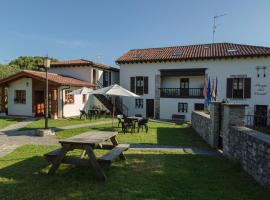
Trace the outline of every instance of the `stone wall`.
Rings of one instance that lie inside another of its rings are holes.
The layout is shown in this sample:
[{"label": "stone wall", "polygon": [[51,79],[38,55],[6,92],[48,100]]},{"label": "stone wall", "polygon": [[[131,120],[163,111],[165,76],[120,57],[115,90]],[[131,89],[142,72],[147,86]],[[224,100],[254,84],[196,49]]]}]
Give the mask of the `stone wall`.
[{"label": "stone wall", "polygon": [[211,145],[212,141],[211,140],[211,122],[210,115],[206,114],[207,113],[197,111],[193,111],[191,115],[192,126],[195,131],[209,144]]},{"label": "stone wall", "polygon": [[258,182],[265,186],[270,187],[270,136],[254,130],[245,127],[237,126],[232,126],[227,136],[226,146],[227,149],[226,156],[232,159],[236,160],[240,162],[244,170],[254,177]]},{"label": "stone wall", "polygon": [[210,115],[207,114],[203,112],[195,111],[192,112],[191,119],[192,126],[195,131],[212,147],[217,148],[219,143],[218,138],[219,140],[220,122],[220,103],[213,102],[211,105],[210,110]]},{"label": "stone wall", "polygon": [[222,137],[222,143],[223,155],[229,158],[240,162],[244,170],[254,177],[256,181],[265,186],[270,188],[270,136],[254,130],[244,127],[245,111],[245,105],[241,104],[219,103],[215,102],[211,104],[210,111],[210,115],[200,112],[193,111],[192,116],[192,126],[201,137],[212,147],[216,147]]}]

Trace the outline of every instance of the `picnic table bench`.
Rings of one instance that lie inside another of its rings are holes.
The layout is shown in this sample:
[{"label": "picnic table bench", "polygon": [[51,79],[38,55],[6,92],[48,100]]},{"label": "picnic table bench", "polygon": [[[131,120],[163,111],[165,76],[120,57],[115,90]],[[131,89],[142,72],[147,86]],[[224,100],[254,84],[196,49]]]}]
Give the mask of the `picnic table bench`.
[{"label": "picnic table bench", "polygon": [[[46,153],[44,156],[48,162],[50,162],[52,165],[48,173],[53,175],[59,167],[61,163],[77,165],[82,166],[91,167],[95,173],[97,180],[105,180],[106,178],[104,172],[102,168],[109,167],[114,160],[119,157],[120,159],[124,160],[126,159],[123,153],[125,151],[129,148],[129,144],[118,144],[116,137],[118,132],[98,131],[89,131],[73,137],[59,141],[62,147],[59,149]],[[111,151],[99,158],[97,158],[93,150],[94,149],[106,149]],[[82,151],[80,157],[66,156],[69,151],[73,151],[75,149],[81,149]],[[111,141],[109,143],[105,141]],[[85,158],[87,154],[88,158]]]}]

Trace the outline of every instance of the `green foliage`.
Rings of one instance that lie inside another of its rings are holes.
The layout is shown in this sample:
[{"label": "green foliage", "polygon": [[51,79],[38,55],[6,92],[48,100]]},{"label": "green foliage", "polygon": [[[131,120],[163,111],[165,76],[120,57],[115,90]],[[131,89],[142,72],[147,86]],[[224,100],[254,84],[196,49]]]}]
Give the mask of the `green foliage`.
[{"label": "green foliage", "polygon": [[[10,63],[6,65],[0,64],[0,79],[7,77],[20,71],[23,70],[27,69],[28,70],[33,70],[42,71],[43,69],[43,68],[39,66],[42,65],[43,61],[45,57],[37,56],[21,56],[17,58],[9,62]],[[52,61],[57,61],[57,59],[51,58]]]},{"label": "green foliage", "polygon": [[[9,63],[9,66],[13,66],[18,67],[22,70],[26,69],[31,70],[39,70],[37,71],[43,70],[43,68],[39,66],[43,64],[43,61],[45,57],[37,56],[21,56],[13,60]],[[58,61],[55,59],[51,58],[53,62],[54,61]]]},{"label": "green foliage", "polygon": [[20,68],[16,66],[2,65],[0,63],[0,79],[7,77],[20,71]]}]

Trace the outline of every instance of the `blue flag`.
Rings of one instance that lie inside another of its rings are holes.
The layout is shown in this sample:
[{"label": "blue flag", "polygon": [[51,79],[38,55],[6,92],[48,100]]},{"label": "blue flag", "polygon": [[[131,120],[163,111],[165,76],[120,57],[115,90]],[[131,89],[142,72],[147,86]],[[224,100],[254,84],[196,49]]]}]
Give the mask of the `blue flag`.
[{"label": "blue flag", "polygon": [[209,77],[208,81],[207,94],[206,106],[208,107],[210,105],[211,101],[211,82]]}]

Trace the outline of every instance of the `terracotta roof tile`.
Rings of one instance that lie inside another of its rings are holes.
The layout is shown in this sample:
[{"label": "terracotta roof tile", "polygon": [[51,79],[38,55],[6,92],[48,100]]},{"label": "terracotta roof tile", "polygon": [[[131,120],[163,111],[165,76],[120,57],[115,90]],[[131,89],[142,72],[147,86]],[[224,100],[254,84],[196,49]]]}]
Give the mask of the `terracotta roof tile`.
[{"label": "terracotta roof tile", "polygon": [[225,58],[242,57],[267,56],[270,56],[270,48],[268,47],[255,46],[230,43],[216,43],[212,44],[203,44],[197,45],[179,46],[159,48],[135,49],[129,51],[115,61],[118,64],[130,63],[145,62],[173,61],[197,60],[200,59]]},{"label": "terracotta roof tile", "polygon": [[[90,83],[86,81],[81,80],[70,77],[68,77],[52,73],[48,73],[48,78],[49,82],[57,85],[76,86],[81,87],[85,86],[86,87],[95,87],[95,85]],[[24,76],[39,79],[45,81],[46,79],[46,73],[44,72],[28,70],[24,70],[16,74],[1,80],[0,79],[0,84],[6,83]]]},{"label": "terracotta roof tile", "polygon": [[77,66],[90,66],[106,70],[119,71],[119,69],[112,67],[108,65],[103,64],[94,62],[89,60],[81,59],[78,59],[74,60],[67,60],[55,62],[54,61],[51,65],[51,67],[60,67]]}]

